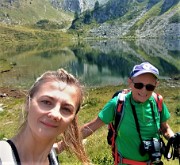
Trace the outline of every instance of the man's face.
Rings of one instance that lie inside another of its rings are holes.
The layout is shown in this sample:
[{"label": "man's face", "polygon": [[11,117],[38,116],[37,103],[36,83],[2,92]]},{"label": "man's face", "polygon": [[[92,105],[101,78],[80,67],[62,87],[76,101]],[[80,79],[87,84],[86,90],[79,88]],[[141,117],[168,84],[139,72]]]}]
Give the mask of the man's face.
[{"label": "man's face", "polygon": [[152,93],[157,85],[157,80],[155,76],[153,74],[149,73],[144,73],[146,74],[143,74],[128,80],[130,88],[132,89],[132,94],[133,98],[136,102],[140,102],[142,103],[146,101],[152,94]]}]

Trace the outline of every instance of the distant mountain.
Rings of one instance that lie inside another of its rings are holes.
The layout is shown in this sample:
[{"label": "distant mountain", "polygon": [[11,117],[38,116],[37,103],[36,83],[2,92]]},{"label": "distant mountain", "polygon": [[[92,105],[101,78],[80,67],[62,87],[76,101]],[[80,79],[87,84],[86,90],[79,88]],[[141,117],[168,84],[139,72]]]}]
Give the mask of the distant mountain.
[{"label": "distant mountain", "polygon": [[[74,14],[72,13],[76,12],[80,13],[88,9],[92,9],[94,7],[96,0],[0,0],[0,22],[2,22],[8,24],[31,24],[39,21],[44,19],[48,19],[48,20],[60,23],[60,24],[72,21]],[[107,0],[98,0],[101,5],[109,1]]]},{"label": "distant mountain", "polygon": [[67,11],[76,12],[80,13],[87,10],[87,9],[91,9],[94,8],[96,2],[98,1],[100,5],[102,5],[108,2],[110,0],[51,0],[51,2],[55,8],[60,8]]},{"label": "distant mountain", "polygon": [[141,38],[145,37],[162,38],[166,37],[170,38],[175,37],[180,38],[180,5],[179,0],[109,0],[106,4],[102,6],[94,7],[94,10],[88,10],[83,13],[76,18],[73,22],[71,28],[83,31],[85,26],[87,30],[87,24],[90,28],[88,35],[90,37],[94,36],[107,38],[112,37],[136,37]]},{"label": "distant mountain", "polygon": [[166,37],[171,38],[180,37],[179,28],[180,30],[180,0],[7,0],[0,0],[0,22],[6,24],[27,25],[44,29],[67,29],[70,27],[78,32],[78,35],[84,34],[82,35],[89,37],[94,37],[94,36],[106,38],[120,37],[126,37],[141,38],[145,37],[162,38]]}]

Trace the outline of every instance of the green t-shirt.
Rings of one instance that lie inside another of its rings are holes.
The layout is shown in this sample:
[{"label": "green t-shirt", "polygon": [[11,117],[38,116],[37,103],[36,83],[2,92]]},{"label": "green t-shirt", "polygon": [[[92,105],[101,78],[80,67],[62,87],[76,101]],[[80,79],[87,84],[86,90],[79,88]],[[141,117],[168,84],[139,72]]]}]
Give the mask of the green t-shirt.
[{"label": "green t-shirt", "polygon": [[[137,130],[134,117],[133,115],[132,108],[130,103],[130,99],[132,100],[132,104],[135,105],[135,108],[138,120],[140,127],[141,136],[143,140],[150,140],[153,138],[159,138],[158,133],[158,131],[160,127],[160,119],[162,123],[163,122],[164,122],[170,118],[170,114],[165,104],[163,102],[163,107],[162,111],[159,117],[159,114],[156,102],[153,96],[150,97],[147,101],[143,103],[139,103],[135,102],[132,98],[132,94],[131,92],[126,95],[125,100],[123,115],[123,117],[120,123],[118,130],[118,134],[116,139],[116,143],[118,150],[119,153],[125,158],[138,161],[147,161],[149,158],[148,153],[143,156],[139,153],[140,139]],[[105,124],[109,124],[110,123],[114,120],[114,116],[118,97],[115,97],[108,102],[100,112],[98,116]],[[150,102],[152,102],[152,104],[156,122],[154,121],[151,108]]]}]

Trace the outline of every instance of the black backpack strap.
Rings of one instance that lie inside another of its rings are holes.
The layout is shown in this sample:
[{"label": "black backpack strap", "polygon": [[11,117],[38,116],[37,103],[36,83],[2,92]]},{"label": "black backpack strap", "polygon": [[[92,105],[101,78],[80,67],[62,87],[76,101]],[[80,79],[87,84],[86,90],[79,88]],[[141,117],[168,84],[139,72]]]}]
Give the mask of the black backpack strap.
[{"label": "black backpack strap", "polygon": [[[56,150],[52,148],[52,149],[49,155],[48,154],[49,164],[52,165],[59,165],[59,161],[55,151]],[[18,152],[15,145],[14,144],[11,140],[7,140],[7,141],[11,147],[13,151],[17,164],[17,165],[21,165],[20,159],[18,153]]]},{"label": "black backpack strap", "polygon": [[60,164],[58,158],[58,157],[54,148],[52,148],[50,154],[49,153],[48,158],[50,163],[48,164],[53,165],[59,165]]},{"label": "black backpack strap", "polygon": [[139,137],[141,141],[141,144],[143,140],[142,139],[140,131],[140,128],[137,116],[135,108],[135,107],[132,103],[130,98],[131,107],[132,107],[133,114],[135,121],[137,131],[139,135]]},{"label": "black backpack strap", "polygon": [[11,147],[13,151],[14,155],[16,159],[17,165],[21,165],[20,159],[18,153],[18,152],[15,145],[14,144],[11,140],[7,140],[7,141]]},{"label": "black backpack strap", "polygon": [[115,92],[112,97],[113,98],[119,95],[119,93],[122,93],[122,90]]}]

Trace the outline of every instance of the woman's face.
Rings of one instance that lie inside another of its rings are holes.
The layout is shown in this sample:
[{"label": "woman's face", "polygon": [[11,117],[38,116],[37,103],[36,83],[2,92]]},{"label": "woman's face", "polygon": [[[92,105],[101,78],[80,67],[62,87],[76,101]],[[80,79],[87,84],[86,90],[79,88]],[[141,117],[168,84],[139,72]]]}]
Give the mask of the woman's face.
[{"label": "woman's face", "polygon": [[64,132],[72,121],[74,119],[79,102],[79,93],[76,87],[67,85],[66,84],[62,82],[53,81],[51,82],[47,82],[41,85],[37,92],[35,93],[33,97],[30,101],[30,104],[28,112],[28,124],[30,129],[32,133],[39,137],[48,138],[56,138],[59,134]]},{"label": "woman's face", "polygon": [[[130,88],[132,89],[132,94],[133,98],[136,102],[140,102],[142,103],[146,101],[152,94],[153,90],[150,91],[145,88],[151,89],[153,87],[151,86],[152,84],[155,88],[157,85],[157,81],[154,75],[150,73],[146,73],[141,75],[140,75],[134,78],[128,80]],[[142,88],[141,89],[137,89],[136,85],[139,86],[139,85],[139,83],[143,83],[141,84],[140,84]],[[148,86],[148,87],[146,86],[147,84]],[[136,83],[137,83],[138,83],[137,85]]]}]

